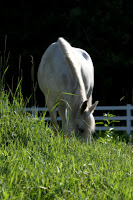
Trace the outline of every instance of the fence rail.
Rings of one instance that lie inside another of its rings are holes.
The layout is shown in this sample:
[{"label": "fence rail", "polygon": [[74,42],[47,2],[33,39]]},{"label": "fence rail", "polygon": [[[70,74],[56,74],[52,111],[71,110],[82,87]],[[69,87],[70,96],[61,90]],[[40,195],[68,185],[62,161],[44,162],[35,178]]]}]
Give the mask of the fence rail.
[{"label": "fence rail", "polygon": [[[132,114],[133,106],[130,104],[125,105],[127,106],[97,106],[96,111],[116,111],[114,110],[120,111],[124,110],[126,111],[126,115],[124,116],[119,116],[111,117],[111,120],[113,120],[126,121],[126,126],[114,126],[115,130],[122,131],[126,131],[128,136],[129,134],[130,136],[131,131],[133,131],[133,127],[132,124],[133,118]],[[48,110],[47,108],[43,107],[32,107],[30,108],[24,108],[22,109],[26,111],[27,112],[31,112],[34,118],[36,115],[36,113],[44,111],[45,112],[49,111]],[[94,116],[96,121],[103,121],[103,119],[107,119],[108,118],[102,115],[103,116],[95,116],[97,115]],[[96,130],[106,130],[107,128],[108,127],[96,126]],[[46,122],[47,121],[49,121],[52,119],[49,117],[45,117]],[[60,117],[57,116],[57,120],[59,121],[61,120]],[[56,110],[57,112],[57,109]]]}]

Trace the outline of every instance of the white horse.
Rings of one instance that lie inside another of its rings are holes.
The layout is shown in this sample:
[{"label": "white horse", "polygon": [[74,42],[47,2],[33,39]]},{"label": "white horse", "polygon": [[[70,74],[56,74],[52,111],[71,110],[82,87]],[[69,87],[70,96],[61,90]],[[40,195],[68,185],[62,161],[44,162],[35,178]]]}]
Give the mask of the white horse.
[{"label": "white horse", "polygon": [[64,133],[68,133],[69,137],[74,129],[75,135],[80,135],[84,142],[88,139],[91,144],[91,134],[95,129],[95,121],[92,113],[98,104],[97,100],[92,106],[92,92],[94,84],[94,73],[93,64],[91,59],[87,52],[81,49],[72,47],[67,41],[62,38],[59,38],[58,41],[50,45],[43,55],[39,66],[38,73],[38,80],[39,86],[41,90],[45,96],[48,109],[50,113],[52,124],[56,130],[58,127],[55,111],[55,106],[58,101],[58,110],[60,117],[62,121],[62,126]]}]

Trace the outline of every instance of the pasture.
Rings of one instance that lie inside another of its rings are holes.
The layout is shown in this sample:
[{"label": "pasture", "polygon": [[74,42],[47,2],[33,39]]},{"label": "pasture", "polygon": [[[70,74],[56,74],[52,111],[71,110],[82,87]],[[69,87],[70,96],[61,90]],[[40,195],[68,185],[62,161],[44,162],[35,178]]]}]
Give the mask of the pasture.
[{"label": "pasture", "polygon": [[9,100],[9,95],[2,91],[0,95],[0,199],[3,200],[42,200],[47,199],[68,200],[79,199],[84,200],[99,199],[97,200],[111,199],[129,200],[133,199],[133,145],[128,145],[124,142],[115,140],[106,140],[106,138],[99,138],[93,141],[91,145],[84,143],[74,137],[71,138],[63,137],[63,133],[60,132],[56,137],[53,131],[48,126],[46,122],[44,125],[44,117],[40,120],[34,119],[31,115],[19,110],[26,105],[24,105],[22,96],[18,91],[13,98],[12,104]]}]

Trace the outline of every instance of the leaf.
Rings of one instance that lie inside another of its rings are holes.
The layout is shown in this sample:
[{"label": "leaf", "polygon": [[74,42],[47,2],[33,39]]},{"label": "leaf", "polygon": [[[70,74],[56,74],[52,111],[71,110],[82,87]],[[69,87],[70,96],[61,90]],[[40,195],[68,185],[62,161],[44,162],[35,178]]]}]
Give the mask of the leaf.
[{"label": "leaf", "polygon": [[63,94],[72,95],[76,95],[71,93],[62,92]]},{"label": "leaf", "polygon": [[71,196],[69,200],[72,200],[72,196]]},{"label": "leaf", "polygon": [[60,173],[59,167],[57,165],[57,172]]},{"label": "leaf", "polygon": [[108,122],[108,119],[103,119],[103,120]]},{"label": "leaf", "polygon": [[98,124],[105,124],[102,122],[96,122],[95,124],[97,125]]},{"label": "leaf", "polygon": [[114,129],[114,128],[110,128],[109,131],[115,130]]},{"label": "leaf", "polygon": [[7,66],[3,73],[2,78],[2,83],[4,78],[4,77],[9,67],[10,66]]},{"label": "leaf", "polygon": [[104,113],[103,116],[107,117],[107,113]]},{"label": "leaf", "polygon": [[126,97],[124,96],[120,98],[120,102],[121,101]]},{"label": "leaf", "polygon": [[71,110],[72,110],[72,109],[68,102],[63,99],[60,99],[60,100],[65,102]]},{"label": "leaf", "polygon": [[39,186],[39,188],[49,191],[49,189],[48,188],[43,186]]},{"label": "leaf", "polygon": [[59,104],[59,102],[57,102],[54,106],[51,111],[53,111]]},{"label": "leaf", "polygon": [[112,120],[111,123],[115,122],[119,122],[121,121]]}]

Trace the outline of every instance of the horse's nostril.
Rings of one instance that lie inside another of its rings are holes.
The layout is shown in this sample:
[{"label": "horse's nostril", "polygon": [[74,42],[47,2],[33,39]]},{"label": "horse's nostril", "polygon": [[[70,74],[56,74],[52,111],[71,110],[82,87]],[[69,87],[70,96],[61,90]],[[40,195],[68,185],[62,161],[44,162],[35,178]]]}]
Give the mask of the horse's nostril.
[{"label": "horse's nostril", "polygon": [[79,128],[79,132],[82,133],[85,131],[83,129]]}]

